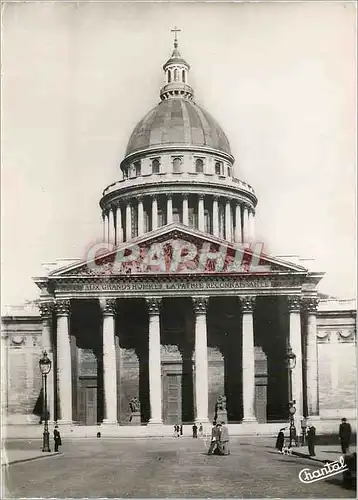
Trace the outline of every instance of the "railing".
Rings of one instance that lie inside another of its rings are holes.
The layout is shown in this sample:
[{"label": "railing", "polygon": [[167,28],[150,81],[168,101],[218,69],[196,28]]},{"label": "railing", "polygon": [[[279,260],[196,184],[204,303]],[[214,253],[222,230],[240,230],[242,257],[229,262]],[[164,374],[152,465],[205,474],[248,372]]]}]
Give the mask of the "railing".
[{"label": "railing", "polygon": [[149,174],[121,180],[115,182],[106,187],[103,192],[103,196],[121,189],[131,187],[144,186],[147,184],[151,183],[159,184],[173,181],[173,184],[177,184],[178,181],[189,182],[197,181],[204,182],[211,185],[215,185],[217,187],[224,186],[228,187],[239,188],[255,195],[254,189],[248,184],[234,177],[226,177],[218,175],[213,175],[193,173],[163,173],[159,174]]}]

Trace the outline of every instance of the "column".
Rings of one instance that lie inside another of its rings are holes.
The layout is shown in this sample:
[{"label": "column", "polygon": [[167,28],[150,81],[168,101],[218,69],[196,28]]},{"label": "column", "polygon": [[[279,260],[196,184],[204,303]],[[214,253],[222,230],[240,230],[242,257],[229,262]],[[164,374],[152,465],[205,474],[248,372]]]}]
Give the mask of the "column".
[{"label": "column", "polygon": [[104,212],[103,215],[103,240],[104,242],[108,242],[108,226],[109,228],[108,221],[108,213]]},{"label": "column", "polygon": [[249,241],[249,222],[248,207],[247,205],[243,205],[243,242],[245,242],[245,243]]},{"label": "column", "polygon": [[59,409],[60,417],[59,421],[63,424],[68,423],[66,424],[72,423],[72,381],[71,354],[69,330],[70,300],[58,300],[55,305],[56,309],[57,323],[57,365]]},{"label": "column", "polygon": [[116,303],[116,299],[103,299],[101,302],[101,306],[103,317],[103,377],[104,399],[104,415],[103,424],[117,424],[117,390],[116,367],[115,334],[115,323]]},{"label": "column", "polygon": [[150,298],[145,300],[147,301],[149,316],[149,385],[150,407],[151,416],[148,424],[162,424],[162,395],[161,372],[160,334],[160,308],[161,298]]},{"label": "column", "polygon": [[226,241],[231,241],[231,207],[230,200],[226,200],[225,211],[225,237]]},{"label": "column", "polygon": [[195,421],[198,423],[208,422],[208,369],[207,328],[206,313],[208,301],[208,297],[197,297],[192,299],[195,313],[195,394],[196,408]]},{"label": "column", "polygon": [[239,203],[236,203],[235,212],[235,242],[240,243],[242,242],[242,221],[241,216],[242,216],[241,212],[241,208]]},{"label": "column", "polygon": [[308,417],[319,417],[318,389],[318,365],[317,342],[317,331],[316,318],[318,302],[318,298],[312,297],[304,300],[304,308],[307,316],[306,343],[306,374],[307,396],[307,401]]},{"label": "column", "polygon": [[244,297],[239,297],[241,302],[242,320],[242,365],[243,409],[243,422],[256,422],[254,401],[255,403],[255,369],[254,346],[253,312],[255,301],[255,297],[249,296],[242,296]]},{"label": "column", "polygon": [[8,364],[8,359],[9,351],[8,347],[9,339],[8,333],[2,328],[1,335],[1,381],[2,379],[1,388],[1,400],[2,422],[5,426],[7,423],[11,423],[11,417],[8,422],[8,397],[9,387]]},{"label": "column", "polygon": [[302,352],[301,331],[300,296],[289,296],[287,297],[289,312],[289,343],[292,349],[292,351],[296,356],[296,363],[295,367],[292,371],[291,384],[292,382],[292,399],[297,400],[295,405],[296,409],[295,419],[299,423],[303,415],[303,390],[302,367]]},{"label": "column", "polygon": [[108,222],[109,226],[109,230],[108,233],[109,237],[108,241],[113,244],[115,243],[115,228],[114,213],[114,209],[111,207],[109,211],[109,218]]},{"label": "column", "polygon": [[54,367],[53,348],[52,326],[52,322],[53,302],[40,302],[39,305],[40,313],[42,321],[42,349],[47,352],[49,358],[52,364],[51,370],[47,376],[47,407],[49,414],[49,421],[54,422],[55,420],[55,410],[54,379],[54,373],[55,365]]},{"label": "column", "polygon": [[138,199],[138,236],[140,236],[144,234],[144,215],[143,198],[141,197],[139,198]]},{"label": "column", "polygon": [[167,224],[171,224],[173,221],[173,210],[172,201],[172,197],[173,196],[169,195],[167,197]]},{"label": "column", "polygon": [[152,230],[154,230],[158,228],[158,204],[157,197],[155,196],[153,196],[152,201]]},{"label": "column", "polygon": [[215,196],[213,198],[213,234],[214,236],[219,237],[219,215],[218,202],[218,198],[219,197]]},{"label": "column", "polygon": [[188,199],[188,195],[183,195],[182,208],[182,215],[183,213],[182,220],[184,225],[189,226],[189,214]]},{"label": "column", "polygon": [[249,240],[250,242],[254,242],[255,240],[255,225],[254,210],[250,208],[248,217],[249,231]]},{"label": "column", "polygon": [[128,202],[126,206],[126,241],[131,241],[132,237],[132,208],[130,203]]},{"label": "column", "polygon": [[116,245],[119,245],[122,241],[123,243],[123,235],[122,220],[122,216],[121,207],[118,205],[116,209]]},{"label": "column", "polygon": [[204,195],[199,195],[198,206],[198,228],[200,231],[204,231],[205,229],[204,209]]}]

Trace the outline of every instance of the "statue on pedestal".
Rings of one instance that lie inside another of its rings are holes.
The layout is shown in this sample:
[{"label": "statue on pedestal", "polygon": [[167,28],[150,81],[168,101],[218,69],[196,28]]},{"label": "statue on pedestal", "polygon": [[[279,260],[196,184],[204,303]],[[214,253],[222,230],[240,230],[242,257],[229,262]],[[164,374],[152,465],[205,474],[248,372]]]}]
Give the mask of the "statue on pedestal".
[{"label": "statue on pedestal", "polygon": [[130,420],[131,425],[141,425],[141,421],[140,400],[136,397],[134,397],[129,400],[129,405],[131,413]]},{"label": "statue on pedestal", "polygon": [[215,423],[220,423],[224,422],[226,425],[227,421],[227,417],[226,400],[226,396],[224,395],[220,395],[217,399],[215,407],[215,420],[214,418]]}]

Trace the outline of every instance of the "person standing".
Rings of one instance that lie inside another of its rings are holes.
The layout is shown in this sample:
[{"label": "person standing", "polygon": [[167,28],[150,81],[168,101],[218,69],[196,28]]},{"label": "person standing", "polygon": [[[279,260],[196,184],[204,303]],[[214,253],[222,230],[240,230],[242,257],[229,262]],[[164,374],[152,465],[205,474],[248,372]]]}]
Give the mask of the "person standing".
[{"label": "person standing", "polygon": [[180,428],[180,436],[183,436],[183,426],[181,423]]},{"label": "person standing", "polygon": [[208,451],[208,455],[217,454],[219,453],[219,445],[221,430],[221,424],[217,423],[219,424],[214,424],[212,430],[211,443]]},{"label": "person standing", "polygon": [[346,418],[342,418],[341,423],[339,427],[339,436],[341,444],[342,453],[345,454],[349,451],[349,447],[351,438],[351,425],[348,423]]},{"label": "person standing", "polygon": [[201,422],[199,425],[199,434],[202,438],[203,436],[203,426]]},{"label": "person standing", "polygon": [[53,432],[54,440],[54,444],[55,448],[54,451],[57,452],[59,451],[58,447],[62,445],[62,443],[61,436],[59,430],[58,431],[58,426],[56,425]]},{"label": "person standing", "polygon": [[194,425],[192,427],[193,434],[192,435],[193,438],[197,438],[198,436],[198,428],[196,424],[194,422]]},{"label": "person standing", "polygon": [[307,424],[307,420],[304,416],[301,421],[302,440],[301,445],[304,446],[306,442],[306,438]]},{"label": "person standing", "polygon": [[229,444],[229,435],[228,428],[225,424],[225,422],[221,422],[221,429],[219,443],[219,451],[221,455],[230,455]]},{"label": "person standing", "polygon": [[315,456],[315,448],[316,434],[316,430],[314,426],[313,425],[309,427],[307,434],[307,441],[309,453],[310,456]]},{"label": "person standing", "polygon": [[281,428],[277,436],[275,448],[281,453],[284,445],[284,432],[285,428]]}]

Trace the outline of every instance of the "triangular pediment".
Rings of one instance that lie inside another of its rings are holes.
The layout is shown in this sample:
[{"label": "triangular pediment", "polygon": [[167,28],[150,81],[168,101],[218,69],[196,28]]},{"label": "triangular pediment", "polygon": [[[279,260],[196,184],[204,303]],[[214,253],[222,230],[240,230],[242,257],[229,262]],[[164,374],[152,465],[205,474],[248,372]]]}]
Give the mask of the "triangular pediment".
[{"label": "triangular pediment", "polygon": [[108,276],[119,275],[207,273],[252,274],[307,274],[307,269],[299,265],[269,256],[265,253],[262,243],[244,244],[229,243],[222,239],[183,225],[176,223],[165,226],[113,248],[107,244],[99,243],[89,250],[87,260],[63,267],[50,273],[48,278],[64,278],[74,276]]}]

